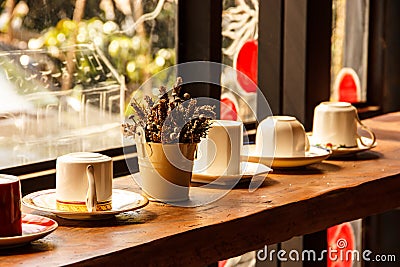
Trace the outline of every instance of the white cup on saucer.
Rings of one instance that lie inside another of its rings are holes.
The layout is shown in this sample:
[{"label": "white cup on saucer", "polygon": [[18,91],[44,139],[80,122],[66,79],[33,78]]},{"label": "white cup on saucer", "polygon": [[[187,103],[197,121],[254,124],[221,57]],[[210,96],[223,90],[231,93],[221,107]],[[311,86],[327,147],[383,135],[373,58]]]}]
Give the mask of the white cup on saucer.
[{"label": "white cup on saucer", "polygon": [[[351,103],[345,102],[323,102],[316,106],[314,112],[312,135],[312,141],[313,145],[324,145],[331,144],[332,146],[343,147],[358,147],[358,141],[366,147],[371,147],[374,145],[376,138],[373,132],[359,120],[356,108]],[[362,139],[357,130],[358,125],[369,134],[372,140],[368,145],[364,144]]]},{"label": "white cup on saucer", "polygon": [[202,139],[199,145],[197,159],[195,162],[196,170],[200,172],[204,172],[210,175],[220,176],[225,175],[237,175],[241,173],[241,154],[243,143],[243,123],[239,121],[221,120],[214,120],[209,130],[207,138]]},{"label": "white cup on saucer", "polygon": [[113,172],[112,159],[108,156],[97,153],[80,152],[63,155],[57,158],[56,169],[56,206],[58,210],[73,212],[88,212],[112,210],[112,186]]},{"label": "white cup on saucer", "polygon": [[256,135],[256,154],[266,157],[305,157],[305,152],[309,150],[309,141],[303,126],[295,117],[289,116],[269,116],[258,124]]}]

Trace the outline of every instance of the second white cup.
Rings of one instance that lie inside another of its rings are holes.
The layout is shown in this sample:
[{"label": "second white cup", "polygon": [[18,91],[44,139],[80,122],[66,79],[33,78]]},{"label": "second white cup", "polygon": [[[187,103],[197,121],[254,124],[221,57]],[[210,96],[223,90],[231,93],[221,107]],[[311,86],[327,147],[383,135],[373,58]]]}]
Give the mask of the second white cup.
[{"label": "second white cup", "polygon": [[303,126],[295,117],[289,116],[270,116],[260,122],[257,128],[256,139],[256,148],[257,154],[267,157],[301,157],[305,156],[305,152],[309,150],[309,144],[307,136]]},{"label": "second white cup", "polygon": [[212,124],[212,128],[210,128],[207,139],[205,138],[200,142],[198,150],[198,158],[195,162],[197,170],[208,174],[217,176],[226,175],[235,175],[240,174],[241,171],[240,166],[242,145],[243,143],[243,123],[239,121],[219,120],[215,120]]}]

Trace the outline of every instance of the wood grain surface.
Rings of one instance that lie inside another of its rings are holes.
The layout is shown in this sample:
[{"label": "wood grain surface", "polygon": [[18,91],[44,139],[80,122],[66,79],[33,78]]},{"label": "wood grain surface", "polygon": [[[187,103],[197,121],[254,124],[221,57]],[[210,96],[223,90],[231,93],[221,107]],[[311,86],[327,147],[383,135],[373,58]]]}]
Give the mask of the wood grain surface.
[{"label": "wood grain surface", "polygon": [[[33,266],[77,265],[84,266],[112,265],[149,266],[202,266],[271,244],[287,240],[294,236],[315,232],[339,223],[394,209],[400,206],[400,113],[393,113],[364,121],[377,134],[378,146],[372,150],[341,159],[329,160],[303,168],[270,173],[260,188],[253,192],[249,192],[248,184],[240,184],[220,199],[209,204],[193,208],[177,207],[155,202],[138,211],[121,214],[112,219],[100,221],[77,221],[62,219],[47,213],[29,210],[24,211],[47,216],[57,220],[60,226],[56,231],[44,238],[24,247],[0,250],[0,266],[22,265]],[[139,189],[131,177],[115,178],[114,187],[140,193]],[[215,188],[208,190],[216,192],[221,189]],[[197,191],[194,186],[192,193]]]}]

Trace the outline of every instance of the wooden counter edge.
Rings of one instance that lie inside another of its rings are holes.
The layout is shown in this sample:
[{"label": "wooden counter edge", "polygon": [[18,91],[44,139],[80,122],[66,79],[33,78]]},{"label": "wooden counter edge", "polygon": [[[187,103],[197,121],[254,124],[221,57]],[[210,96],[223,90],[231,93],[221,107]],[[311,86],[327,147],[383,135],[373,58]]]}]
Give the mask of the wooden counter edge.
[{"label": "wooden counter edge", "polygon": [[79,266],[97,266],[103,264],[131,264],[135,266],[203,266],[227,258],[239,255],[243,253],[261,248],[266,245],[282,242],[293,237],[319,231],[340,223],[375,214],[400,207],[400,175],[394,175],[348,188],[343,188],[321,194],[320,196],[273,208],[245,217],[222,223],[198,228],[170,237],[160,239],[141,245],[80,262]]}]

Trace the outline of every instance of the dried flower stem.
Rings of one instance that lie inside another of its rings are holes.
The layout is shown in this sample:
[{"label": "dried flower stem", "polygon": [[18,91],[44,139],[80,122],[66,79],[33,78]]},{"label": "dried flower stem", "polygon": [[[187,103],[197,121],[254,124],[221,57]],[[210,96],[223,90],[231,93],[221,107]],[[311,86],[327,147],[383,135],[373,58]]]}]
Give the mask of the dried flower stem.
[{"label": "dried flower stem", "polygon": [[191,99],[189,93],[181,94],[182,79],[178,77],[176,82],[172,89],[171,97],[168,95],[167,88],[162,85],[159,89],[159,98],[155,103],[149,96],[145,96],[146,106],[139,104],[134,98],[131,103],[134,113],[131,117],[133,124],[127,123],[123,124],[123,132],[125,136],[135,136],[137,127],[141,127],[144,129],[147,142],[168,143],[198,143],[202,137],[206,137],[208,131],[211,126],[211,120],[215,118],[215,107],[208,105],[198,106],[196,99]]}]

